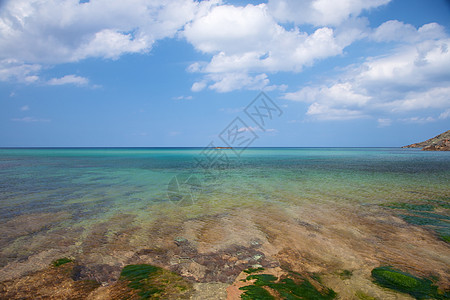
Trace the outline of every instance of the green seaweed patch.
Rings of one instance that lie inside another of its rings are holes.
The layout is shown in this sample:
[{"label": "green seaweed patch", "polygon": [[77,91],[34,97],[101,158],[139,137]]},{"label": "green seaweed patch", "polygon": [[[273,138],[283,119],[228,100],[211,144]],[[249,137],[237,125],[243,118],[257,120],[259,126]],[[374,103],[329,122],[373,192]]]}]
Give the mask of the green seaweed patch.
[{"label": "green seaweed patch", "polygon": [[242,287],[239,289],[246,291],[241,295],[241,299],[276,299],[267,289],[277,294],[278,298],[285,299],[314,299],[321,300],[334,299],[337,295],[333,290],[325,287],[316,281],[316,285],[322,287],[322,291],[319,291],[307,278],[291,271],[289,276],[285,276],[280,279],[273,275],[269,274],[260,274],[247,276],[246,280],[255,280],[253,285]]},{"label": "green seaweed patch", "polygon": [[68,258],[62,258],[58,259],[52,262],[52,264],[54,267],[58,267],[67,263],[73,262],[73,260]]},{"label": "green seaweed patch", "polygon": [[244,272],[248,274],[249,274],[255,273],[258,272],[266,270],[262,267],[254,268],[251,267],[243,271]]},{"label": "green seaweed patch", "polygon": [[256,275],[251,275],[247,276],[246,280],[256,280],[253,284],[256,286],[266,286],[274,282],[278,279],[276,276],[269,274],[260,274]]},{"label": "green seaweed patch", "polygon": [[[425,201],[433,203],[438,207],[446,209],[450,209],[450,203],[448,202],[450,199],[450,198],[443,198],[444,201],[440,200],[423,200]],[[448,201],[445,201],[446,200]]]},{"label": "green seaweed patch", "polygon": [[359,291],[356,291],[355,295],[358,299],[363,300],[375,300],[377,299],[367,294],[362,291],[358,290]]},{"label": "green seaweed patch", "polygon": [[450,216],[443,215],[435,213],[425,212],[416,212],[413,214],[424,217],[437,219],[442,220],[450,220]]},{"label": "green seaweed patch", "polygon": [[409,294],[417,299],[427,299],[431,298],[438,299],[446,299],[447,295],[438,290],[437,286],[433,285],[433,283],[430,279],[416,277],[410,274],[393,268],[389,266],[385,266],[381,267],[375,268],[372,271],[372,276],[377,284],[383,287],[389,288],[397,291]]},{"label": "green seaweed patch", "polygon": [[450,228],[448,227],[443,227],[445,228],[440,227],[435,229],[440,239],[445,242],[450,243]]},{"label": "green seaweed patch", "polygon": [[395,209],[403,209],[413,211],[432,211],[434,210],[434,206],[430,204],[422,204],[406,203],[401,202],[397,203],[393,203],[381,204],[381,206],[390,208]]},{"label": "green seaweed patch", "polygon": [[343,270],[343,271],[339,273],[340,278],[343,280],[345,280],[350,279],[353,274],[352,271],[348,270]]},{"label": "green seaweed patch", "polygon": [[245,286],[240,288],[240,290],[244,290],[245,292],[241,295],[241,299],[248,300],[256,300],[254,299],[261,300],[271,300],[276,298],[270,294],[266,289],[260,286],[250,285],[249,286]]},{"label": "green seaweed patch", "polygon": [[315,273],[311,275],[311,278],[315,280],[320,283],[322,283],[322,279],[319,274]]},{"label": "green seaweed patch", "polygon": [[440,234],[439,237],[441,240],[447,243],[450,243],[450,235]]},{"label": "green seaweed patch", "polygon": [[120,280],[129,281],[128,287],[137,291],[141,299],[158,299],[170,295],[176,295],[184,293],[191,288],[190,284],[177,274],[152,265],[144,264],[140,264],[136,265],[129,265],[124,267],[120,275]]},{"label": "green seaweed patch", "polygon": [[284,299],[314,299],[321,300],[334,299],[337,295],[333,290],[328,288],[324,288],[322,292],[319,292],[312,283],[305,278],[299,284],[290,278],[286,278],[281,280],[281,284],[276,285],[278,286],[269,285],[270,288],[277,290]]},{"label": "green seaweed patch", "polygon": [[450,223],[438,219],[419,217],[420,216],[406,215],[399,215],[402,219],[408,223],[416,225],[428,225],[442,227],[450,227]]}]

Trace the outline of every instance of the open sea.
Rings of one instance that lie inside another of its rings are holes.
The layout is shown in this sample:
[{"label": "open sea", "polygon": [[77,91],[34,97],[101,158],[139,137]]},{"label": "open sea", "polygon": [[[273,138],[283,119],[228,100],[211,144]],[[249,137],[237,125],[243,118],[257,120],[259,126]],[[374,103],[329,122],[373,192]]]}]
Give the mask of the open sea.
[{"label": "open sea", "polygon": [[[294,218],[294,212],[301,212],[303,207],[319,211],[321,207],[345,207],[359,211],[375,209],[374,216],[385,214],[384,207],[398,203],[421,203],[426,200],[441,204],[424,213],[440,215],[439,222],[427,232],[438,244],[438,234],[444,235],[449,233],[448,204],[450,200],[450,152],[430,152],[413,149],[387,148],[262,148],[234,149],[174,148],[2,148],[0,152],[0,246],[0,280],[18,276],[33,268],[32,264],[46,264],[57,256],[74,257],[88,264],[122,265],[131,260],[132,252],[152,246],[165,248],[165,234],[170,241],[180,237],[189,239],[204,251],[213,251],[230,242],[245,244],[242,232],[225,222],[237,216],[238,212],[267,211],[267,223],[279,211]],[[220,234],[213,235],[202,226],[216,222],[230,225],[228,240],[219,244]],[[277,234],[262,225],[249,225],[262,242],[272,243]],[[303,226],[329,226],[312,224],[317,217],[312,211],[308,222],[298,223]],[[276,251],[267,249],[266,256]],[[400,211],[392,210],[392,216]]]},{"label": "open sea", "polygon": [[[152,205],[164,203],[168,205],[177,204],[176,187],[169,185],[174,176],[180,176],[180,190],[184,184],[193,186],[192,202],[210,202],[220,207],[223,201],[232,206],[237,206],[252,202],[291,203],[333,201],[339,202],[372,203],[425,198],[450,197],[450,152],[424,152],[413,149],[385,148],[257,148],[247,149],[238,156],[230,149],[214,150],[226,155],[227,161],[214,164],[214,154],[205,154],[202,148],[43,148],[37,149],[0,149],[0,218],[3,222],[20,215],[45,212],[71,211],[74,222],[101,219],[114,212],[143,212],[151,218]],[[193,179],[191,185],[189,175]]]}]

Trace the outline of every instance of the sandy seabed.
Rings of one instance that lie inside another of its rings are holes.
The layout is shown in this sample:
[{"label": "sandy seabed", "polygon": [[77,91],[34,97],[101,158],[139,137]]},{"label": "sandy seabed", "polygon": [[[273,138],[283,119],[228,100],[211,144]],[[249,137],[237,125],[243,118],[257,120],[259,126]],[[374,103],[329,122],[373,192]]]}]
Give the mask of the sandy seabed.
[{"label": "sandy seabed", "polygon": [[[334,290],[340,299],[375,299],[413,299],[408,295],[383,288],[373,282],[371,271],[378,266],[391,266],[419,277],[433,278],[441,290],[448,290],[450,286],[450,246],[427,227],[409,224],[400,217],[397,210],[373,204],[364,204],[325,202],[319,203],[288,204],[252,203],[233,208],[208,207],[208,203],[168,208],[163,205],[152,207],[152,218],[146,219],[143,215],[120,212],[110,215],[109,219],[68,227],[61,225],[72,217],[70,212],[32,214],[19,216],[3,224],[0,229],[0,242],[2,246],[0,256],[0,299],[121,299],[126,288],[118,279],[124,266],[132,264],[151,264],[179,274],[191,284],[192,290],[182,296],[189,299],[240,299],[243,271],[249,268],[264,268],[265,273],[279,275],[291,270],[308,277],[320,276],[321,285]],[[76,262],[68,264],[71,276],[61,275],[51,264],[54,259],[69,257]],[[438,207],[438,212],[448,215],[448,209]]]}]

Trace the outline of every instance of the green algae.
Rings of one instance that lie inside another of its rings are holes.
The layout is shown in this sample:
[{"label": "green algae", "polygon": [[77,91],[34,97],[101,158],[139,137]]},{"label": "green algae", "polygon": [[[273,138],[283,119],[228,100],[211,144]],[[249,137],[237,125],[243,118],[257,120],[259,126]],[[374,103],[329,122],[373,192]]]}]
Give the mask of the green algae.
[{"label": "green algae", "polygon": [[450,201],[450,198],[443,198],[443,200],[424,200],[424,201],[430,202],[437,206],[437,207],[446,209],[450,209],[450,203],[447,201]]},{"label": "green algae", "polygon": [[[87,299],[89,294],[98,288],[102,284],[94,280],[87,279],[81,280],[77,280],[73,278],[73,272],[76,265],[72,259],[66,258],[61,258],[52,262],[47,268],[33,272],[11,280],[0,282],[0,299],[83,299]],[[48,293],[50,289],[51,294]]]},{"label": "green algae", "polygon": [[439,235],[439,238],[443,241],[449,243],[450,243],[450,235],[446,235],[443,234]]},{"label": "green algae", "polygon": [[396,203],[392,203],[382,204],[380,205],[382,206],[394,209],[403,209],[413,211],[432,211],[434,210],[434,206],[430,204],[419,204],[409,203],[400,202]]},{"label": "green algae", "polygon": [[256,280],[254,283],[255,286],[266,286],[274,282],[278,279],[276,276],[269,274],[260,274],[256,275],[251,275],[247,276],[246,280],[251,280],[255,279]]},{"label": "green algae", "polygon": [[383,287],[389,288],[397,291],[409,294],[417,299],[447,299],[449,295],[445,294],[438,290],[437,286],[433,285],[433,283],[430,279],[416,277],[410,274],[393,268],[388,266],[381,267],[375,268],[372,271],[372,276],[377,284]]},{"label": "green algae", "polygon": [[[143,289],[145,286],[145,280],[149,278],[150,274],[155,273],[162,269],[151,265],[142,264],[140,265],[129,265],[124,267],[120,275],[121,279],[125,279],[131,282],[127,285],[131,288],[136,289]],[[152,288],[156,294],[159,290]]]},{"label": "green algae", "polygon": [[251,267],[243,271],[244,272],[248,274],[251,274],[256,272],[263,271],[264,269],[263,267],[253,268]]},{"label": "green algae", "polygon": [[450,243],[450,227],[443,227],[445,228],[440,227],[435,229],[440,239],[445,242]]},{"label": "green algae", "polygon": [[321,300],[334,299],[337,295],[332,289],[326,288],[321,292],[318,291],[311,283],[311,282],[304,278],[304,279],[301,283],[297,283],[290,278],[281,279],[281,283],[270,285],[268,286],[278,291],[283,298],[284,299],[314,299]]},{"label": "green algae", "polygon": [[184,280],[181,276],[177,274],[152,265],[144,264],[140,264],[136,265],[129,265],[124,267],[120,275],[120,280],[128,281],[128,287],[137,291],[141,299],[157,299],[166,297],[168,295],[180,295],[191,288],[190,284]]},{"label": "green algae", "polygon": [[[320,283],[322,283],[322,279],[319,274],[315,273],[314,272],[311,276],[311,278],[315,280]],[[302,276],[298,273],[294,273],[296,274],[300,276]]]},{"label": "green algae", "polygon": [[[450,204],[447,200],[450,198],[446,198],[441,200],[422,199],[427,204],[411,203],[391,203],[381,204],[381,206],[393,209],[402,213],[397,215],[402,218],[406,222],[413,225],[423,226],[434,231],[441,240],[447,243],[450,243],[450,216],[445,214],[445,209],[450,209]],[[439,209],[436,213],[435,209]]]},{"label": "green algae", "polygon": [[358,290],[359,291],[356,291],[355,295],[358,299],[363,300],[375,300],[377,299],[367,294],[362,291]]},{"label": "green algae", "polygon": [[52,262],[52,264],[54,267],[58,267],[64,264],[68,263],[73,262],[73,260],[68,258],[61,258],[59,259],[58,259]]},{"label": "green algae", "polygon": [[421,217],[412,215],[405,215],[401,214],[400,217],[408,223],[416,225],[428,225],[442,227],[449,227],[450,223],[437,219]]},{"label": "green algae", "polygon": [[260,286],[248,285],[250,286],[245,286],[240,288],[240,290],[244,290],[245,292],[241,295],[241,299],[248,300],[271,300],[276,298],[270,294],[266,289]]},{"label": "green algae", "polygon": [[425,212],[416,212],[413,214],[420,216],[429,218],[433,218],[441,220],[450,220],[450,216],[443,215],[435,213]]},{"label": "green algae", "polygon": [[345,280],[350,279],[353,274],[352,271],[348,270],[343,270],[343,271],[339,273],[340,278],[343,280]]},{"label": "green algae", "polygon": [[267,289],[277,294],[278,298],[285,299],[314,299],[321,300],[334,299],[337,295],[333,290],[322,286],[319,282],[315,283],[323,288],[321,292],[305,277],[297,273],[291,272],[288,276],[283,276],[280,278],[270,274],[260,274],[250,275],[246,277],[246,280],[255,280],[252,285],[241,287],[240,289],[246,291],[241,295],[241,299],[276,299]]}]

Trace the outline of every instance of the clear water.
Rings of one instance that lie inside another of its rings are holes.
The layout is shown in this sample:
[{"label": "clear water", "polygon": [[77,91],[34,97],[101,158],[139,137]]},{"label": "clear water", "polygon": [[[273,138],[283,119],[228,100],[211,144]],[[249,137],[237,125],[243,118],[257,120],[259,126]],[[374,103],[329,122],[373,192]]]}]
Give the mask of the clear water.
[{"label": "clear water", "polygon": [[[383,148],[257,148],[247,149],[238,157],[230,150],[222,150],[229,158],[227,166],[207,172],[195,162],[206,159],[201,148],[85,148],[81,149],[0,149],[0,224],[10,224],[19,217],[29,215],[68,213],[68,217],[49,222],[39,233],[43,240],[51,230],[63,229],[67,232],[80,228],[85,231],[95,224],[121,214],[131,214],[137,217],[132,226],[164,215],[190,218],[207,215],[213,215],[241,207],[263,206],[268,203],[283,206],[317,203],[346,202],[357,205],[423,199],[434,199],[450,197],[450,152],[424,152],[413,149]],[[25,231],[0,240],[0,256],[9,256],[1,261],[2,265],[19,257],[11,254],[17,248],[11,248],[12,244],[22,245],[31,241],[36,231]],[[168,198],[175,193],[168,184],[174,177],[187,178],[192,175],[196,178],[194,184],[180,186],[180,197],[192,194],[192,202],[178,202]],[[57,246],[43,243],[38,247],[29,247],[21,253],[22,257]]]},{"label": "clear water", "polygon": [[231,150],[222,150],[229,157],[229,164],[222,169],[215,169],[213,178],[202,168],[196,166],[196,160],[205,160],[200,149],[160,148],[98,149],[0,149],[0,217],[3,221],[18,215],[40,212],[54,212],[69,209],[77,219],[99,218],[113,211],[138,211],[157,203],[165,202],[170,205],[167,188],[172,176],[194,174],[201,182],[201,192],[195,195],[195,201],[225,201],[237,206],[242,201],[300,202],[305,201],[353,201],[358,203],[442,197],[450,196],[450,152],[424,152],[416,150],[391,148],[262,148],[246,149],[239,159]]}]

